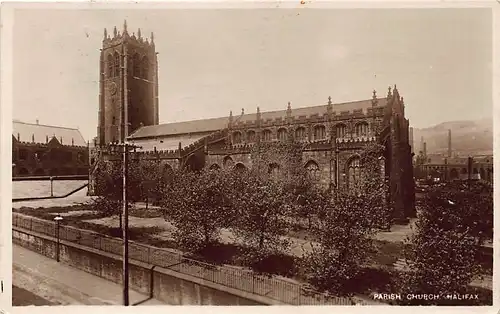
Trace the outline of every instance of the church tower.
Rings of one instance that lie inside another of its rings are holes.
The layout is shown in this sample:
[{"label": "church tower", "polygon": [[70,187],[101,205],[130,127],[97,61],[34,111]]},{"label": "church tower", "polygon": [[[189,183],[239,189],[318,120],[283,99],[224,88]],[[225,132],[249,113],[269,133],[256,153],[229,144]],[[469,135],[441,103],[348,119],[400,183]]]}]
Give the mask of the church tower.
[{"label": "church tower", "polygon": [[115,27],[111,37],[104,28],[104,35],[100,57],[100,81],[98,127],[97,131],[98,137],[98,145],[104,145],[113,141],[123,142],[126,137],[143,125],[155,125],[159,124],[158,99],[158,70],[157,55],[155,48],[153,33],[149,39],[142,37],[140,28],[136,33],[129,34],[126,20],[121,34]]}]

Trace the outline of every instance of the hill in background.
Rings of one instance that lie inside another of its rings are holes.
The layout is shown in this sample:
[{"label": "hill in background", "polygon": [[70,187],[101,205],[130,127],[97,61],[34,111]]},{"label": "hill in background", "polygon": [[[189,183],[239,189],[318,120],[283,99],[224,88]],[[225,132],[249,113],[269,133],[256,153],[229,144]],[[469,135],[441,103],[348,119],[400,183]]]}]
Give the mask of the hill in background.
[{"label": "hill in background", "polygon": [[444,122],[434,126],[426,128],[414,128],[413,132],[414,146],[414,151],[417,155],[422,149],[421,139],[422,135],[427,145],[427,154],[447,154],[448,150],[448,130],[451,129],[452,145],[453,154],[462,155],[493,155],[493,119],[488,119]]}]

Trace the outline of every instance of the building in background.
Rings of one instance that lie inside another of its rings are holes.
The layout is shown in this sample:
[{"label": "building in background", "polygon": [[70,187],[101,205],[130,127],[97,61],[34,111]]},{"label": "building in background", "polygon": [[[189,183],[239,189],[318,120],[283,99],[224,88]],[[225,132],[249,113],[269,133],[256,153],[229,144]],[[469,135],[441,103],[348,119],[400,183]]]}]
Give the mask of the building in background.
[{"label": "building in background", "polygon": [[37,120],[35,124],[22,122],[13,120],[12,143],[12,153],[13,177],[26,176],[45,176],[68,175],[88,175],[89,167],[89,148],[80,131],[76,129],[57,126],[41,125]]},{"label": "building in background", "polygon": [[431,154],[426,151],[426,142],[422,139],[422,149],[416,157],[414,168],[415,177],[418,179],[430,179],[440,181],[465,180],[471,179],[476,180],[484,180],[493,183],[493,155],[481,155],[461,156],[457,154],[453,154],[452,143],[452,132],[448,129],[448,148],[446,154]]}]

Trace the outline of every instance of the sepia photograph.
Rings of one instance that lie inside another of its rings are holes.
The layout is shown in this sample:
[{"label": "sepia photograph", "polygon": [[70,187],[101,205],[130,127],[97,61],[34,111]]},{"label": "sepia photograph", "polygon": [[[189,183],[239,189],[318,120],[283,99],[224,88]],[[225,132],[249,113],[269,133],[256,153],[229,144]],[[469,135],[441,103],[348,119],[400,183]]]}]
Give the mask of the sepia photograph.
[{"label": "sepia photograph", "polygon": [[299,1],[286,5],[272,2],[262,6],[215,5],[164,7],[158,5],[94,6],[35,4],[11,5],[11,38],[12,137],[12,167],[12,284],[12,306],[104,305],[133,306],[191,305],[398,306],[493,306],[493,42],[493,9],[486,7],[442,8],[359,8],[318,6]]}]

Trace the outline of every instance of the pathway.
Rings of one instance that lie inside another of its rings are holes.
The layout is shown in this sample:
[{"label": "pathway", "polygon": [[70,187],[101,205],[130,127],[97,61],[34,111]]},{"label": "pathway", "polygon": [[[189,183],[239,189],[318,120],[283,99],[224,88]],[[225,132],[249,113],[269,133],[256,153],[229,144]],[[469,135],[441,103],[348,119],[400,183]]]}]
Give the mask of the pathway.
[{"label": "pathway", "polygon": [[[50,302],[65,305],[122,305],[122,286],[104,279],[61,263],[14,244],[12,247],[13,253],[13,275],[12,280],[14,285],[22,289],[24,289]],[[131,304],[148,300],[140,305],[167,305],[155,299],[147,300],[149,296],[130,290],[129,295]]]}]

